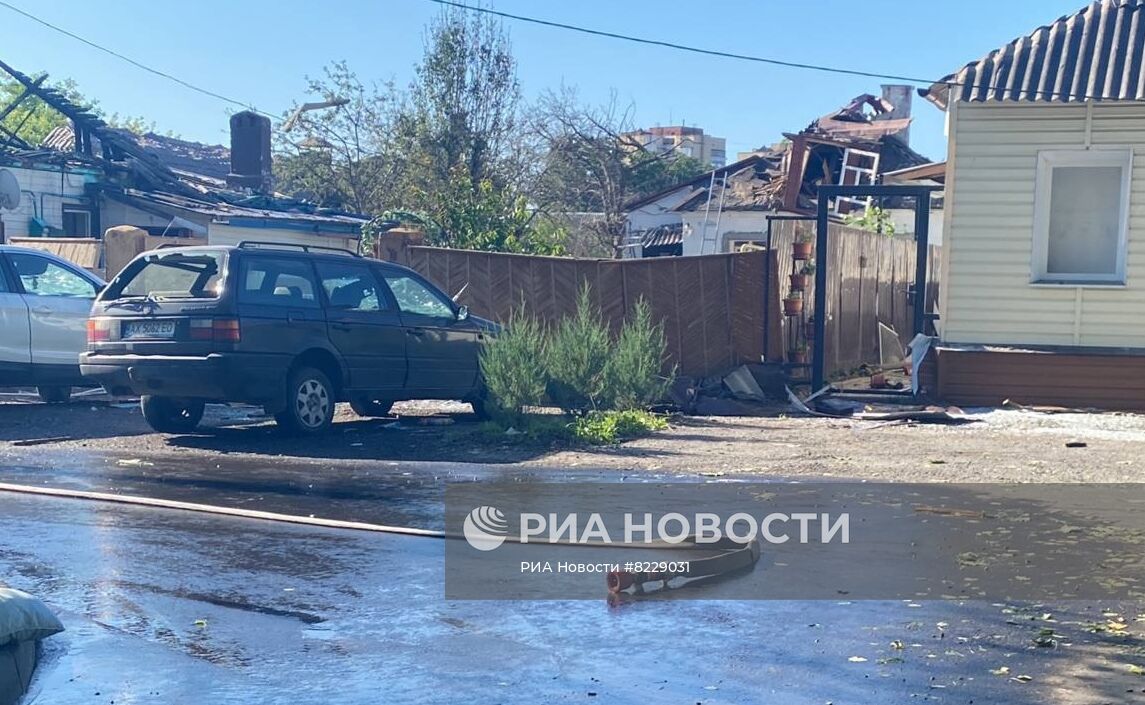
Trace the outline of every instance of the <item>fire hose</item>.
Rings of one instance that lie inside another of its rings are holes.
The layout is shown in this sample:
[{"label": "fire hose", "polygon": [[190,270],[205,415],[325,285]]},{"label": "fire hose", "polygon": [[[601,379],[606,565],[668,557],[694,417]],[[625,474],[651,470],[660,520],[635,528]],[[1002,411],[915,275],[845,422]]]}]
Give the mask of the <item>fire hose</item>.
[{"label": "fire hose", "polygon": [[[731,575],[752,567],[758,562],[762,551],[757,538],[742,543],[725,538],[709,543],[697,543],[693,535],[678,542],[657,541],[635,544],[611,544],[562,541],[548,542],[544,545],[678,550],[683,551],[715,551],[714,555],[686,561],[687,569],[675,571],[612,571],[605,576],[610,597],[626,592],[643,595],[650,583],[660,582],[660,589],[666,589],[670,580],[682,578],[688,581],[708,580]],[[6,492],[176,510],[319,527],[451,540],[464,540],[463,534],[430,529],[321,518],[130,495],[4,483],[0,483],[0,492]],[[507,541],[520,543],[519,539],[508,536]]]},{"label": "fire hose", "polygon": [[648,584],[659,582],[661,590],[669,587],[669,582],[677,577],[687,580],[708,580],[737,573],[752,567],[759,561],[761,548],[757,537],[743,543],[724,538],[712,543],[697,544],[693,537],[671,547],[688,550],[714,550],[717,554],[697,559],[691,559],[681,563],[687,567],[679,570],[633,571],[612,571],[607,574],[607,587],[611,596],[630,591],[636,594],[642,594],[648,590]]}]

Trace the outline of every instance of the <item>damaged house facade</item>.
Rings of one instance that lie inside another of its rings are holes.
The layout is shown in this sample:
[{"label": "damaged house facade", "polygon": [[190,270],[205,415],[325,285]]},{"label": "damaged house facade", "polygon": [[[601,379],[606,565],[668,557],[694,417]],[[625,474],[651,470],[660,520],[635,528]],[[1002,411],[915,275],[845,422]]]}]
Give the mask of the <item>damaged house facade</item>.
[{"label": "damaged house facade", "polygon": [[1145,180],[1145,0],[1100,0],[1006,44],[921,92],[947,113],[949,129],[946,229],[936,365],[938,394],[954,403],[971,405],[1013,402],[1145,411]]},{"label": "damaged house facade", "polygon": [[230,117],[231,148],[195,143],[154,134],[138,135],[108,125],[96,115],[45,84],[44,77],[31,78],[0,61],[0,70],[23,86],[23,92],[7,105],[0,105],[0,117],[18,113],[23,102],[35,97],[68,120],[36,145],[26,141],[17,129],[0,129],[0,167],[14,176],[20,195],[14,207],[0,211],[4,238],[45,237],[100,238],[109,227],[132,226],[153,235],[196,238],[212,244],[236,244],[244,239],[356,249],[366,216],[319,209],[309,204],[274,194],[271,173],[271,124],[268,118],[246,110]]},{"label": "damaged house facade", "polygon": [[[912,90],[909,86],[883,85],[882,98],[864,93],[838,110],[820,117],[799,133],[785,133],[782,144],[753,153],[728,166],[714,170],[678,186],[628,204],[625,247],[627,257],[709,254],[732,251],[744,244],[764,241],[768,215],[814,215],[817,207],[817,191],[820,184],[869,184],[881,182],[886,175],[932,164],[908,146]],[[911,204],[883,203],[898,232],[910,232],[914,222]],[[868,204],[866,199],[839,199],[831,205],[832,216],[839,220],[851,214],[861,214]],[[932,243],[941,242],[940,213],[932,225]]]}]

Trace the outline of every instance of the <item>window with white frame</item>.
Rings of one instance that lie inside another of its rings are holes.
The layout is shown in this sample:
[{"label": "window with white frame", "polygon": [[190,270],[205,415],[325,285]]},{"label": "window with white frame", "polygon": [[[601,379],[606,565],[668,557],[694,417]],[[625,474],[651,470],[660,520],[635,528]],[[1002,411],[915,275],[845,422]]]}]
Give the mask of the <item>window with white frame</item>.
[{"label": "window with white frame", "polygon": [[1089,150],[1056,150],[1039,152],[1036,181],[1032,279],[1034,283],[1084,284],[1124,284],[1132,154],[1130,149],[1093,149]]}]

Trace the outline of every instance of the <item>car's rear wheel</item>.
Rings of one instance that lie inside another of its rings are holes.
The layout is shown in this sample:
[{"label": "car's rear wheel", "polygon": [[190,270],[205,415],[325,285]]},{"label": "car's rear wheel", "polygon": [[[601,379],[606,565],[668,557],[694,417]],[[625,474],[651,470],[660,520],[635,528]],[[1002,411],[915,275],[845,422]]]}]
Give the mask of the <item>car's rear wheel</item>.
[{"label": "car's rear wheel", "polygon": [[68,402],[71,398],[72,390],[71,386],[39,386],[37,389],[38,395],[43,402],[49,404],[60,404]]},{"label": "car's rear wheel", "polygon": [[143,415],[150,427],[156,431],[166,433],[183,433],[193,431],[199,424],[203,416],[205,405],[202,401],[150,395],[143,395],[141,399],[141,407]]},{"label": "car's rear wheel", "polygon": [[383,417],[388,416],[393,405],[393,401],[374,400],[363,398],[357,398],[350,401],[351,409],[359,416],[368,418],[375,417]]},{"label": "car's rear wheel", "polygon": [[333,387],[327,375],[314,368],[302,367],[292,372],[289,379],[286,392],[287,407],[275,415],[276,422],[287,431],[305,435],[313,435],[322,433],[328,430],[332,424],[335,408],[335,396]]}]

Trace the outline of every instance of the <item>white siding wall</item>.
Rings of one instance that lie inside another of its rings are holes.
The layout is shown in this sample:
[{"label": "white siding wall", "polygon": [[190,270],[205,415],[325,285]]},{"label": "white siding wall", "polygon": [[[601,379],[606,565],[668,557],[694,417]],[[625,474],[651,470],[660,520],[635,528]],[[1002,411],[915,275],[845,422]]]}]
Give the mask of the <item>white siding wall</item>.
[{"label": "white siding wall", "polygon": [[[1114,347],[1145,347],[1145,103],[1045,104],[960,104],[952,107],[948,171],[947,216],[942,293],[942,338],[948,342],[1041,345],[1072,345]],[[1134,152],[1125,286],[1112,287],[1030,284],[1037,154],[1040,150],[1083,148],[1088,144],[1094,147],[1131,147]]]},{"label": "white siding wall", "polygon": [[238,227],[220,223],[211,223],[208,232],[208,243],[212,245],[235,245],[244,240],[341,248],[356,252],[358,244],[357,239],[332,235],[319,235],[291,229],[255,228]]},{"label": "white siding wall", "polygon": [[[683,255],[700,255],[703,245],[705,224],[707,222],[709,242],[705,254],[713,254],[713,249],[710,241],[713,234],[716,238],[716,246],[714,252],[728,252],[728,243],[733,240],[758,240],[762,242],[766,241],[767,216],[775,214],[787,214],[783,212],[759,211],[726,211],[717,216],[714,204],[712,211],[706,219],[703,210],[687,212],[683,214],[684,230]],[[809,222],[807,227],[814,229],[814,222]]]},{"label": "white siding wall", "polygon": [[98,179],[96,173],[70,170],[62,175],[58,168],[29,169],[5,166],[3,168],[11,172],[18,182],[22,192],[19,208],[0,212],[7,237],[27,237],[30,233],[28,228],[33,217],[39,217],[51,227],[62,230],[63,224],[63,203],[84,205],[84,183]]},{"label": "white siding wall", "polygon": [[[128,225],[145,228],[150,227],[161,229],[183,227],[191,229],[194,235],[206,235],[210,220],[210,216],[179,212],[179,220],[172,222],[171,218],[150,213],[114,200],[103,198],[101,206],[101,224],[104,231],[115,226]],[[188,223],[192,224],[196,227],[191,227]]]}]

